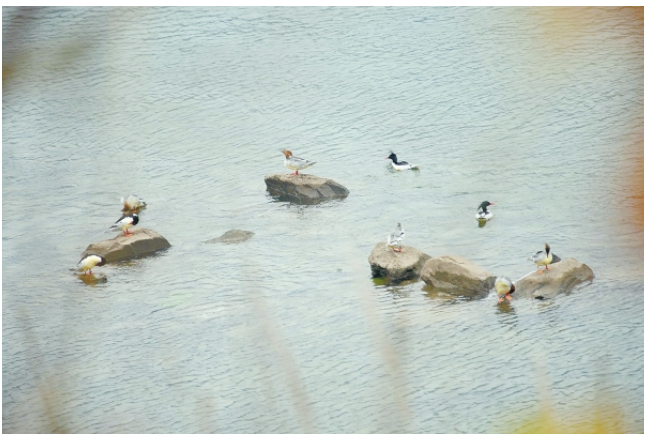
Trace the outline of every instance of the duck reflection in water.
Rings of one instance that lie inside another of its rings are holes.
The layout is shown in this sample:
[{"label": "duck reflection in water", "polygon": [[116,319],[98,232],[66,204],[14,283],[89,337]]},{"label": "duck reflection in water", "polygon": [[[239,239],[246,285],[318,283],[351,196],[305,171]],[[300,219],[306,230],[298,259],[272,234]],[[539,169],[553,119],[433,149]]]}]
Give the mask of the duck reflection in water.
[{"label": "duck reflection in water", "polygon": [[88,274],[83,273],[83,274],[78,275],[78,279],[80,279],[84,284],[92,286],[97,286],[95,285],[106,283],[107,281],[107,276],[103,275],[96,276],[96,275],[92,273]]}]

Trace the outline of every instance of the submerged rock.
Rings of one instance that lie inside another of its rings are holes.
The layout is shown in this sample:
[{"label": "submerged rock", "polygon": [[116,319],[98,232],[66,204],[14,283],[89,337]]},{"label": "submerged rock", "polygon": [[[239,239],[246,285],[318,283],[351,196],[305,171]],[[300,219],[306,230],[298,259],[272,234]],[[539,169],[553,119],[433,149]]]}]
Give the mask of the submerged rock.
[{"label": "submerged rock", "polygon": [[283,200],[304,204],[313,204],[328,200],[339,199],[346,198],[349,194],[349,189],[331,179],[324,178],[307,174],[300,174],[296,176],[292,176],[280,173],[266,176],[265,181],[268,193]]},{"label": "submerged rock", "polygon": [[235,244],[243,242],[251,238],[254,234],[253,232],[241,230],[233,229],[235,230],[230,230],[224,233],[222,236],[206,241],[206,243],[216,243]]},{"label": "submerged rock", "polygon": [[133,236],[125,236],[121,234],[112,239],[102,241],[89,245],[82,255],[82,258],[90,254],[96,254],[104,257],[108,263],[130,259],[143,257],[168,248],[171,246],[167,240],[157,232],[150,229],[140,228],[131,230]]},{"label": "submerged rock", "polygon": [[373,277],[380,277],[387,278],[394,282],[418,278],[421,270],[427,260],[431,257],[417,249],[407,246],[402,246],[402,252],[396,252],[387,246],[387,242],[380,242],[375,247],[368,258],[371,268]]},{"label": "submerged rock", "polygon": [[496,277],[492,274],[463,257],[459,256],[440,256],[427,261],[421,271],[421,277],[424,282],[438,290],[453,293],[464,294],[470,296],[486,296],[493,287]]},{"label": "submerged rock", "polygon": [[591,268],[573,258],[568,258],[559,262],[550,264],[549,269],[540,274],[536,271],[525,277],[515,283],[516,287],[515,297],[537,296],[541,296],[547,299],[553,297],[559,293],[568,292],[581,283],[593,280],[594,274]]}]

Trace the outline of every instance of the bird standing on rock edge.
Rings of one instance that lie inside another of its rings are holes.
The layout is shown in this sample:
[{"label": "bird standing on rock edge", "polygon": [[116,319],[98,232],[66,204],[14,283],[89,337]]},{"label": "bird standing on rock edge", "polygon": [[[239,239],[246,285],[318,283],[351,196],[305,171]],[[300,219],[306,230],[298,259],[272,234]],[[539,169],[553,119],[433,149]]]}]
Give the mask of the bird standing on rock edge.
[{"label": "bird standing on rock edge", "polygon": [[549,244],[545,242],[545,250],[536,252],[530,259],[532,261],[537,265],[539,274],[544,272],[540,268],[540,266],[545,266],[545,270],[549,270],[548,266],[553,260],[553,255],[550,248]]},{"label": "bird standing on rock edge", "polygon": [[495,288],[498,294],[498,302],[501,303],[506,299],[509,301],[513,299],[512,295],[515,291],[515,286],[509,278],[505,277],[498,277],[495,281]]},{"label": "bird standing on rock edge", "polygon": [[286,149],[280,151],[285,155],[284,165],[289,169],[296,171],[289,176],[298,176],[298,171],[309,167],[318,162],[314,161],[310,161],[306,159],[294,156],[290,150]]},{"label": "bird standing on rock edge", "polygon": [[[387,239],[387,243],[388,247],[392,248],[394,252],[403,252],[402,249],[401,243],[405,237],[405,233],[400,223],[397,224],[397,229],[389,235]],[[399,246],[399,249],[396,249],[395,246]]]},{"label": "bird standing on rock edge", "polygon": [[135,213],[124,215],[115,222],[106,232],[106,233],[116,229],[120,229],[124,231],[124,236],[128,237],[134,235],[128,231],[129,228],[138,224],[139,220],[138,214],[135,211]]}]

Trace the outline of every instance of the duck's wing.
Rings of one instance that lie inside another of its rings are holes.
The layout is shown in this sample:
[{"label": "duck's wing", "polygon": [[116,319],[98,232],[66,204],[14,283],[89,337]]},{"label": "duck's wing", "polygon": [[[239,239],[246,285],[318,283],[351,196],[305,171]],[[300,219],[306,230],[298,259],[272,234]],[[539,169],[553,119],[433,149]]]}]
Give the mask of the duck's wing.
[{"label": "duck's wing", "polygon": [[546,252],[544,251],[538,251],[531,257],[531,262],[532,260],[535,264],[536,263],[543,261],[547,256]]}]

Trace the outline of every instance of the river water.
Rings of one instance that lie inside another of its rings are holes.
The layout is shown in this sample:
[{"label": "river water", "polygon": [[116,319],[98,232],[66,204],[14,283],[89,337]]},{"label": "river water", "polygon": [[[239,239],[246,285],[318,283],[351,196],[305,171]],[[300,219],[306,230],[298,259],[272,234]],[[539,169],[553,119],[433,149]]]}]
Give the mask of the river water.
[{"label": "river water", "polygon": [[[597,421],[612,431],[639,433],[644,431],[644,262],[643,171],[644,131],[643,8],[3,8],[2,424],[4,433],[50,432],[385,433],[509,432],[537,428],[535,420],[548,412],[562,430],[580,431]],[[405,243],[433,256],[460,255],[494,273],[518,279],[535,269],[526,258],[548,242],[556,254],[584,262],[595,271],[595,281],[545,303],[520,298],[501,308],[494,297],[472,301],[425,290],[423,281],[391,285],[371,279],[368,254],[399,222],[407,229]],[[120,216],[119,198],[134,193],[148,202],[139,225],[161,232],[173,247],[152,257],[95,269],[95,278],[82,278],[72,270],[88,244],[111,237],[102,232]],[[306,172],[335,179],[351,191],[346,200],[305,207],[277,201],[266,193],[264,175],[284,171],[281,148],[318,162]],[[204,243],[234,228],[255,232],[251,240],[235,245]],[[391,151],[421,167],[419,172],[392,172],[384,158]],[[495,202],[493,221],[480,229],[473,215],[483,199]]]}]

